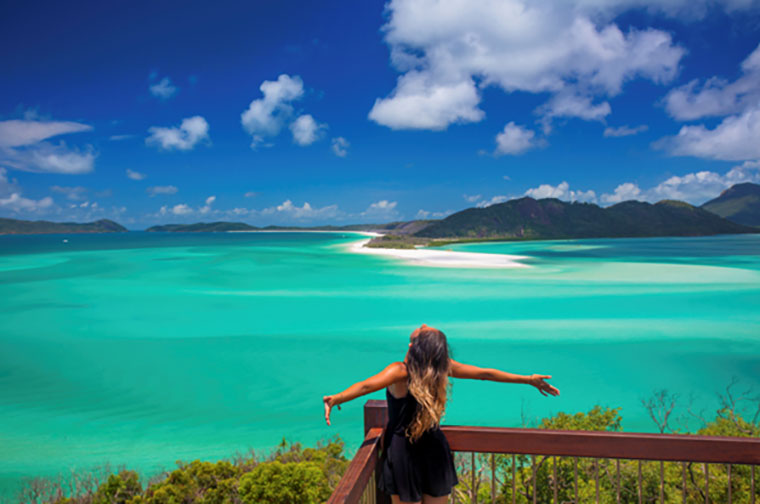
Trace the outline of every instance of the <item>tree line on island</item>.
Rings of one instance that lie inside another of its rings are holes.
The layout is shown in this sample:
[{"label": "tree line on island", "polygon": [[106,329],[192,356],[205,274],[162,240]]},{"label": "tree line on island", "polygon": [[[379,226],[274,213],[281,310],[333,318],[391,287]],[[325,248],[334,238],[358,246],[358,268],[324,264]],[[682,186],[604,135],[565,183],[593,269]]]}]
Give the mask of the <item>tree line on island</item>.
[{"label": "tree line on island", "polygon": [[[342,226],[295,227],[281,226],[257,227],[238,222],[222,222],[160,225],[147,228],[149,232],[303,231],[374,231],[384,234],[372,240],[368,245],[377,247],[410,248],[421,245],[433,246],[462,241],[598,238],[675,236],[701,236],[723,234],[760,233],[760,184],[742,183],[725,190],[716,198],[698,207],[677,200],[663,200],[654,204],[632,200],[626,201],[604,208],[592,203],[568,202],[553,198],[536,200],[528,196],[485,207],[468,208],[439,220],[419,220],[381,224],[362,224]],[[80,233],[123,232],[127,229],[112,221],[105,219],[86,224],[0,219],[0,233]]]},{"label": "tree line on island", "polygon": [[[271,453],[263,457],[253,451],[221,461],[177,462],[177,468],[144,480],[136,471],[123,468],[113,473],[107,466],[58,478],[35,478],[27,480],[18,496],[20,502],[39,504],[172,504],[176,503],[219,504],[319,504],[327,500],[350,463],[342,440],[335,438],[311,448],[284,441]],[[660,473],[664,475],[662,487],[663,502],[693,502],[728,502],[729,487],[733,502],[760,501],[760,485],[754,484],[750,467],[741,465],[709,464],[707,483],[703,463],[686,463],[686,479],[682,462],[621,460],[618,470],[615,460],[579,458],[576,467],[574,457],[556,457],[556,463],[552,456],[495,455],[493,473],[490,454],[478,454],[473,468],[470,454],[455,453],[459,483],[454,489],[457,502],[477,502],[483,504],[554,502],[553,489],[556,482],[559,502],[575,502],[576,482],[579,502],[594,502],[598,493],[599,502],[616,502],[618,487],[622,503],[659,502],[661,488]],[[693,434],[711,436],[760,437],[760,397],[751,392],[735,393],[738,382],[734,379],[719,396],[719,406],[712,421],[705,419],[703,413],[693,411],[691,402],[684,404],[680,397],[665,390],[655,391],[651,397],[641,401],[660,432],[687,434],[689,421],[698,421],[701,427]],[[523,416],[522,426],[553,430],[623,432],[620,409],[596,406],[587,412],[561,413],[532,423]],[[512,501],[513,481],[517,496]]]}]

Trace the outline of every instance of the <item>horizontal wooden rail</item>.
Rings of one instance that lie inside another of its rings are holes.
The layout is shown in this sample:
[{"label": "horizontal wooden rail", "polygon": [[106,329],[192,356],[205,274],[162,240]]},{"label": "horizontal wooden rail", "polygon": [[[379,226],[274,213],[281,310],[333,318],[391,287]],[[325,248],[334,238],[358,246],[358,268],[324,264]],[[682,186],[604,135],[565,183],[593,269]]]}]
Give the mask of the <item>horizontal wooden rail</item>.
[{"label": "horizontal wooden rail", "polygon": [[383,432],[383,429],[379,427],[372,427],[368,432],[362,444],[352,460],[332,495],[328,501],[328,504],[334,504],[353,503],[358,502],[368,483],[377,464],[377,459]]},{"label": "horizontal wooden rail", "polygon": [[565,456],[651,460],[746,464],[760,464],[760,439],[704,436],[613,432],[571,431],[558,431],[535,429],[458,426],[441,426],[452,450],[456,451]]}]

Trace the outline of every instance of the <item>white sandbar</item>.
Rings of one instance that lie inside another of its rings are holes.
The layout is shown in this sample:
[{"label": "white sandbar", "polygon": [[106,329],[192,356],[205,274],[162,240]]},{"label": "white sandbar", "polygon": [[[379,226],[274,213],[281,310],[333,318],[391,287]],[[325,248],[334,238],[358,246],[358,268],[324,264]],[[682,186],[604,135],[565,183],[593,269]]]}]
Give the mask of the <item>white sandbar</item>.
[{"label": "white sandbar", "polygon": [[420,248],[408,249],[372,248],[364,246],[371,240],[363,240],[349,244],[350,252],[378,255],[396,258],[417,265],[440,267],[463,268],[527,268],[532,267],[518,261],[529,257],[515,255],[462,252],[447,250],[425,249]]}]

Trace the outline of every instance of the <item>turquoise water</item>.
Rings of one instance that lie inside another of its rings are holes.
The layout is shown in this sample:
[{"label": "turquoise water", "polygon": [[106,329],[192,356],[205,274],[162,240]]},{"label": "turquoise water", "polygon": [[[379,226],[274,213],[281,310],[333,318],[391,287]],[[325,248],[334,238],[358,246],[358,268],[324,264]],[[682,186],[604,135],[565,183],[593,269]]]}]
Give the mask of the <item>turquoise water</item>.
[{"label": "turquoise water", "polygon": [[[760,393],[760,236],[556,241],[459,245],[456,250],[527,255],[528,269],[458,269],[412,266],[391,258],[349,253],[345,245],[360,238],[351,234],[300,233],[151,234],[134,232],[118,235],[0,236],[0,495],[11,495],[25,476],[63,474],[108,463],[136,468],[147,475],[174,467],[175,460],[220,459],[250,449],[269,450],[284,437],[309,444],[338,433],[355,452],[362,434],[362,398],[336,411],[332,428],[324,424],[321,399],[403,358],[411,329],[424,322],[446,331],[457,360],[523,374],[550,373],[562,396],[546,398],[527,386],[455,381],[445,421],[451,424],[513,426],[559,412],[586,411],[597,404],[622,408],[623,427],[631,432],[656,430],[640,401],[662,387],[686,397],[693,393],[692,410],[704,408],[709,417],[717,405],[717,396],[734,377]],[[673,415],[685,415],[685,401]]]}]

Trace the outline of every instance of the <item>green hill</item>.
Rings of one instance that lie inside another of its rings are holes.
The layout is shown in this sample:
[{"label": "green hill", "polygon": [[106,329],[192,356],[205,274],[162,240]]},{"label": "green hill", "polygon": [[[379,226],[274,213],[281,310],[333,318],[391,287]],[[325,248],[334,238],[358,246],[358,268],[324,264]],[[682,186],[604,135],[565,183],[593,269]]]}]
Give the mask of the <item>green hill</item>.
[{"label": "green hill", "polygon": [[205,223],[204,222],[191,224],[175,224],[159,225],[150,227],[145,231],[152,232],[216,232],[239,231],[249,231],[259,229],[244,223],[230,222],[219,222]]},{"label": "green hill", "polygon": [[718,197],[703,204],[701,208],[718,215],[733,222],[749,226],[760,227],[760,185],[751,183],[737,184],[722,192]]},{"label": "green hill", "polygon": [[116,222],[107,219],[103,219],[89,223],[85,223],[38,221],[34,221],[0,218],[0,234],[42,234],[65,233],[96,233],[125,232],[128,230]]},{"label": "green hill", "polygon": [[416,233],[416,237],[470,239],[550,239],[624,237],[693,236],[758,232],[757,230],[731,222],[707,211],[679,201],[666,200],[653,204],[636,201],[626,201],[607,208],[602,208],[594,204],[577,202],[569,203],[554,199],[536,200],[528,196],[483,208],[472,208],[453,214],[442,220],[434,222]]}]

